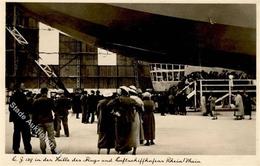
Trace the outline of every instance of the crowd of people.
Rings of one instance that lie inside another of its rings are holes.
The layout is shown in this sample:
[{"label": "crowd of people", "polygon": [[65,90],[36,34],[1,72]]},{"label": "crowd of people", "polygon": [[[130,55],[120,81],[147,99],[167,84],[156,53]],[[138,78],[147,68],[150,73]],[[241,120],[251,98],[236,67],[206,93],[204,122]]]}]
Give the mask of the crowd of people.
[{"label": "crowd of people", "polygon": [[[175,115],[187,115],[186,109],[189,101],[187,97],[188,92],[181,89],[186,83],[181,83],[167,92],[161,93],[142,92],[134,86],[121,86],[116,93],[106,90],[101,95],[99,90],[95,91],[91,90],[89,95],[87,91],[77,90],[73,95],[68,97],[64,95],[64,90],[59,89],[54,96],[48,98],[48,89],[42,87],[39,94],[33,94],[30,91],[25,94],[25,88],[23,83],[19,83],[13,93],[9,101],[10,121],[14,123],[13,143],[12,149],[15,154],[19,154],[20,143],[22,135],[25,151],[25,153],[32,154],[32,146],[30,142],[32,136],[40,138],[40,148],[43,154],[46,154],[46,143],[47,141],[53,154],[59,153],[56,143],[55,137],[60,137],[61,123],[63,127],[65,136],[70,137],[68,118],[70,108],[78,120],[81,113],[81,124],[93,124],[97,117],[97,127],[98,141],[97,142],[98,154],[104,147],[109,155],[111,147],[121,154],[125,154],[132,150],[132,154],[136,154],[137,147],[141,144],[148,146],[154,145],[155,133],[155,123],[154,112],[158,112],[164,117],[167,113]],[[237,90],[233,99],[236,108],[234,114],[236,120],[242,120],[246,114],[251,120],[252,104],[253,102],[250,96],[244,91],[243,94]],[[216,106],[216,97],[212,92],[210,94],[203,96],[200,102],[200,107],[204,116],[211,115],[215,121],[218,118],[215,110]]]},{"label": "crowd of people", "polygon": [[157,112],[161,114],[161,116],[166,116],[166,114],[181,115],[187,115],[187,111],[186,107],[188,102],[186,93],[185,92],[185,91],[179,91],[175,92],[169,92],[155,93],[152,95],[152,99],[155,103],[155,112]]},{"label": "crowd of people", "polygon": [[207,72],[203,70],[202,71],[194,72],[191,73],[186,76],[187,79],[197,80],[202,79],[229,79],[229,75],[233,75],[233,78],[236,79],[255,79],[255,76],[251,75],[246,74],[248,73],[243,72],[239,72],[224,70],[222,70],[222,72],[213,71]]},{"label": "crowd of people", "polygon": [[133,150],[132,154],[136,154],[136,150],[139,145],[143,144],[147,146],[154,145],[155,133],[155,120],[154,118],[155,104],[153,100],[151,100],[151,93],[148,92],[142,93],[133,85],[129,87],[121,86],[116,94],[109,91],[104,91],[102,96],[98,90],[96,92],[92,90],[89,95],[87,91],[78,90],[71,96],[67,98],[64,94],[64,90],[59,89],[55,95],[51,97],[48,97],[48,88],[41,88],[40,94],[33,94],[30,92],[25,93],[25,88],[23,83],[17,85],[10,99],[9,105],[10,117],[10,122],[14,123],[13,145],[12,149],[15,154],[20,154],[19,148],[22,134],[25,151],[26,154],[33,154],[32,150],[31,139],[32,136],[38,137],[40,141],[40,147],[42,154],[46,154],[46,142],[50,145],[51,153],[56,154],[60,152],[57,147],[55,137],[60,137],[61,123],[62,123],[64,131],[66,137],[70,137],[69,129],[68,116],[70,108],[76,114],[76,118],[79,119],[79,114],[83,115],[81,121],[84,124],[92,124],[97,116],[98,152],[99,154],[101,149],[106,148],[108,154],[113,147],[119,154],[125,154],[132,150]]},{"label": "crowd of people", "polygon": [[204,117],[210,115],[214,121],[215,120],[218,119],[216,111],[216,107],[220,107],[217,109],[230,108],[234,111],[235,120],[239,120],[244,119],[244,115],[248,115],[251,121],[251,113],[253,109],[253,105],[256,105],[256,103],[253,98],[253,97],[248,94],[246,90],[242,91],[238,90],[232,94],[231,105],[230,105],[228,97],[222,99],[219,106],[216,105],[216,100],[221,96],[212,92],[208,93],[204,93],[201,99],[194,101],[194,98],[188,98],[188,96],[193,90],[192,86],[190,86],[184,82],[180,82],[178,85],[171,88],[167,92],[157,93],[152,94],[152,99],[155,103],[156,108],[154,112],[159,112],[163,117],[167,114],[178,115],[186,115],[188,109],[195,109],[194,102],[198,102],[195,104],[200,107],[196,108],[196,109],[201,111]]},{"label": "crowd of people", "polygon": [[[12,149],[15,154],[20,154],[19,148],[22,134],[25,151],[26,154],[32,154],[31,137],[34,136],[39,137],[40,141],[40,148],[43,154],[46,154],[46,142],[48,142],[52,153],[55,154],[60,153],[56,147],[55,134],[56,131],[56,136],[59,136],[61,126],[60,125],[62,121],[66,136],[69,136],[68,121],[68,111],[70,108],[70,101],[64,96],[64,92],[60,92],[59,96],[55,101],[47,96],[48,94],[48,88],[42,88],[39,94],[33,96],[31,92],[24,93],[25,91],[25,87],[23,83],[17,84],[16,88],[12,95],[10,99],[9,107],[10,115],[9,121],[13,122],[14,126],[13,141],[13,145]],[[55,119],[53,116],[54,113]]]},{"label": "crowd of people", "polygon": [[[235,120],[241,120],[245,118],[245,116],[249,116],[249,118],[247,119],[251,120],[252,112],[253,108],[252,107],[255,103],[245,90],[244,92],[237,91],[232,97],[232,103],[234,103],[234,112]],[[208,116],[209,115],[214,118],[211,119],[216,120],[217,118],[216,107],[216,103],[215,103],[217,98],[216,98],[211,92],[209,96],[203,96],[203,98],[201,101],[201,108],[204,116]],[[221,102],[224,104],[225,101]],[[227,102],[226,100],[226,105],[228,105]],[[229,107],[231,107],[230,105]]]}]

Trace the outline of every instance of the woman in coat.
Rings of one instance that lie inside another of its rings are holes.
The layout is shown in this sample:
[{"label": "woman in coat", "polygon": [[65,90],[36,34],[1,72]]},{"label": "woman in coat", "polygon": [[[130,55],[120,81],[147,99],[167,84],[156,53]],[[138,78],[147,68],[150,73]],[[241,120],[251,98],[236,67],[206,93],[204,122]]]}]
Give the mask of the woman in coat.
[{"label": "woman in coat", "polygon": [[129,151],[133,150],[132,154],[136,154],[136,150],[139,145],[139,131],[140,125],[138,117],[138,114],[135,108],[137,108],[141,106],[133,99],[129,97],[129,88],[125,86],[121,86],[120,88],[121,92],[120,96],[110,101],[107,105],[109,108],[113,109],[115,117],[115,149],[118,153],[125,154]]},{"label": "woman in coat", "polygon": [[155,139],[155,121],[154,114],[155,106],[154,101],[151,100],[151,94],[149,92],[145,92],[143,95],[144,108],[143,119],[144,136],[146,141],[145,145],[147,146],[155,144],[153,140]]},{"label": "woman in coat", "polygon": [[239,93],[238,91],[235,97],[235,105],[238,110],[236,112],[235,116],[236,116],[235,120],[239,120],[244,119],[244,107],[242,97]]},{"label": "woman in coat", "polygon": [[115,147],[115,131],[114,118],[111,112],[113,111],[107,106],[108,102],[112,99],[112,92],[106,91],[105,91],[103,95],[104,95],[104,99],[99,101],[98,106],[97,104],[98,118],[97,132],[98,134],[98,154],[100,154],[100,150],[103,148],[106,148],[107,150],[107,154],[111,153],[110,152],[110,149]]}]

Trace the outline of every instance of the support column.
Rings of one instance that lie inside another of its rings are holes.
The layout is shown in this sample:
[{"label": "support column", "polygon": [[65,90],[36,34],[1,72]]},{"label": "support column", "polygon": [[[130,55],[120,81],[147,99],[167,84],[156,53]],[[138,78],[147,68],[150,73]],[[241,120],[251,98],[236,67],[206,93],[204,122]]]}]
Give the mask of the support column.
[{"label": "support column", "polygon": [[[76,82],[76,86],[77,88],[81,88],[81,70],[80,72],[81,68],[81,56],[82,55],[80,55],[79,55],[76,60],[76,66],[77,64],[76,69],[76,76],[77,74]],[[82,50],[82,46],[81,45],[83,43],[78,43],[80,44],[80,54],[81,54]]]},{"label": "support column", "polygon": [[197,84],[195,80],[194,83],[194,92],[195,90],[194,99],[194,109],[196,112],[197,106],[197,86],[196,88]]},{"label": "support column", "polygon": [[202,80],[200,80],[200,101],[201,101],[203,94],[202,84]]},{"label": "support column", "polygon": [[229,75],[229,107],[231,108],[232,92],[233,80],[233,75]]},{"label": "support column", "polygon": [[134,71],[135,83],[136,87],[140,88],[138,87],[140,87],[139,84],[139,77],[138,73],[139,75],[138,70],[138,60],[134,59],[133,62]]},{"label": "support column", "polygon": [[[13,39],[13,60],[14,64],[13,71],[13,77],[15,78],[14,81],[16,82],[14,82],[16,85],[17,78],[17,74],[16,76],[17,72],[17,62],[16,47],[16,41],[14,37]],[[17,15],[16,11],[16,7],[14,4],[13,9],[13,27],[16,27],[16,13]]]}]

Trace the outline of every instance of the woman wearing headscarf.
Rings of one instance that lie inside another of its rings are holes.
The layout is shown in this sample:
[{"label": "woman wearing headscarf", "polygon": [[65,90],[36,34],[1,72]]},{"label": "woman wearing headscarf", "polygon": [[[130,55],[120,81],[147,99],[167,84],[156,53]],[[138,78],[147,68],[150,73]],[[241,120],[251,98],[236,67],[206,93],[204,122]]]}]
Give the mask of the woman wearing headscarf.
[{"label": "woman wearing headscarf", "polygon": [[154,115],[155,105],[153,100],[151,100],[151,94],[149,92],[145,92],[143,95],[144,108],[143,119],[144,139],[145,137],[146,142],[145,144],[146,146],[153,145],[155,144],[153,140],[155,139],[155,120]]}]

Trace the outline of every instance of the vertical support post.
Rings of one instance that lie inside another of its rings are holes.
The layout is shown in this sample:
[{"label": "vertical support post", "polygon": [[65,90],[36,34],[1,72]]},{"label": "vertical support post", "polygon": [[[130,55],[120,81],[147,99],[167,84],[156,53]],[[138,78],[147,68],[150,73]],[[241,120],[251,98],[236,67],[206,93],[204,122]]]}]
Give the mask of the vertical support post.
[{"label": "vertical support post", "polygon": [[[17,62],[16,47],[16,41],[14,37],[13,41],[14,39],[13,44],[13,54],[14,66],[13,70],[14,68],[13,75],[13,76],[17,78],[16,73],[17,75]],[[16,5],[14,5],[13,8],[13,27],[16,27],[16,13],[17,15],[16,10]],[[16,81],[18,80],[14,79],[16,85]]]},{"label": "vertical support post", "polygon": [[134,72],[135,82],[135,86],[138,87],[139,87],[139,77],[138,73],[139,75],[138,70],[138,62],[135,58],[133,61]]},{"label": "vertical support post", "polygon": [[200,101],[201,101],[203,94],[202,84],[202,80],[200,80]]},{"label": "vertical support post", "polygon": [[[77,88],[81,88],[81,77],[80,79],[81,75],[81,71],[80,73],[81,67],[81,55],[79,55],[76,60],[76,66],[77,64],[76,69],[76,74],[77,72],[76,76],[77,74],[76,82],[76,86]],[[82,51],[81,47],[81,43],[76,42],[76,46],[78,44],[80,44],[80,48],[79,46],[80,49],[80,53]],[[77,46],[76,49],[78,48]]]},{"label": "vertical support post", "polygon": [[229,107],[231,107],[231,84],[229,79]]},{"label": "vertical support post", "polygon": [[38,69],[37,71],[37,79],[38,87],[40,90],[40,73]]},{"label": "vertical support post", "polygon": [[233,79],[233,75],[229,75],[229,106],[231,109],[231,101],[232,93]]},{"label": "vertical support post", "polygon": [[[119,76],[118,66],[119,62],[118,64],[118,59],[117,60],[116,64],[117,62],[116,67],[116,89],[119,88],[119,77],[118,74]],[[118,55],[117,57],[118,58]]]},{"label": "vertical support post", "polygon": [[97,65],[97,76],[98,74],[97,80],[98,84],[97,82],[98,86],[97,84],[97,89],[101,88],[100,87],[100,67],[101,66]]},{"label": "vertical support post", "polygon": [[195,90],[194,99],[194,108],[196,112],[197,106],[197,84],[195,80],[194,82],[194,92]]}]

